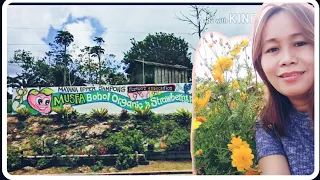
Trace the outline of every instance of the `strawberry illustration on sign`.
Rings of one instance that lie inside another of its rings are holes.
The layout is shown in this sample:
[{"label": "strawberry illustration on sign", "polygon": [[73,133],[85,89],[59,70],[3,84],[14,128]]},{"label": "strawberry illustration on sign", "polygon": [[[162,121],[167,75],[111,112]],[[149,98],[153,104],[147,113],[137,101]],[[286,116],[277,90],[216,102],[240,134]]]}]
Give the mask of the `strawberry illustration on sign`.
[{"label": "strawberry illustration on sign", "polygon": [[51,106],[52,94],[54,91],[50,88],[44,88],[39,91],[35,89],[30,90],[28,95],[27,98],[29,105],[35,110],[41,113],[42,114],[49,114],[51,111]]}]

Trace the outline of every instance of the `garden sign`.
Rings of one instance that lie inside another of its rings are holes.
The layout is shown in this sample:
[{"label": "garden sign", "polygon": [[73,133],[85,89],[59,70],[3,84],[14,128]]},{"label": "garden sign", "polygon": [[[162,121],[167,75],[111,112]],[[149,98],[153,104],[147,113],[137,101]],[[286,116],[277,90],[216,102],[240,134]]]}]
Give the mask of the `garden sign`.
[{"label": "garden sign", "polygon": [[192,108],[191,84],[179,83],[175,84],[161,84],[133,85],[83,86],[48,87],[13,89],[13,114],[16,114],[16,110],[19,108],[27,108],[33,115],[40,114],[48,114],[55,113],[51,110],[56,107],[62,107],[65,105],[70,105],[77,111],[81,113],[90,113],[93,109],[106,108],[111,113],[120,113],[122,109],[133,111],[132,106],[143,109],[149,106],[154,113],[170,113],[182,108],[191,112]]}]

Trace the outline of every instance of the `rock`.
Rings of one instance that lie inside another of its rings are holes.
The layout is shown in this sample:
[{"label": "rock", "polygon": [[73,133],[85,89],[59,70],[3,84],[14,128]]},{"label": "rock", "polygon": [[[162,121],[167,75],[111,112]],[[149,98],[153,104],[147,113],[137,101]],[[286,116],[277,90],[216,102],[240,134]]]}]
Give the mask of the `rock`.
[{"label": "rock", "polygon": [[50,128],[51,129],[54,131],[55,130],[61,127],[58,125],[51,125]]},{"label": "rock", "polygon": [[75,131],[79,131],[83,134],[84,133],[89,129],[88,126],[84,126],[82,125],[80,126],[76,126],[78,127],[74,128]]},{"label": "rock", "polygon": [[110,129],[111,128],[110,125],[109,125],[105,123],[100,123],[96,125],[89,129],[86,134],[87,135],[90,137],[92,137],[101,136],[106,129]]},{"label": "rock", "polygon": [[88,127],[86,126],[78,126],[78,127],[71,129],[65,132],[65,140],[70,141],[76,141],[82,139],[82,135],[88,130]]},{"label": "rock", "polygon": [[19,142],[17,141],[12,141],[11,145],[16,147],[20,147],[21,146]]},{"label": "rock", "polygon": [[109,172],[118,172],[118,169],[114,168],[115,167],[111,167],[109,170]]},{"label": "rock", "polygon": [[10,141],[12,140],[12,135],[10,134],[7,135],[7,140]]},{"label": "rock", "polygon": [[8,117],[7,120],[8,123],[17,123],[18,121],[19,120],[15,117]]},{"label": "rock", "polygon": [[17,134],[15,138],[17,139],[21,139],[21,135],[18,134],[18,136]]},{"label": "rock", "polygon": [[37,170],[33,167],[27,166],[25,167],[23,167],[22,170],[24,171],[31,172],[29,171],[33,171]]},{"label": "rock", "polygon": [[79,167],[78,170],[80,173],[90,173],[91,172],[91,168],[86,166],[84,167]]},{"label": "rock", "polygon": [[94,150],[94,145],[89,145],[85,147],[86,152],[90,152],[93,148]]}]

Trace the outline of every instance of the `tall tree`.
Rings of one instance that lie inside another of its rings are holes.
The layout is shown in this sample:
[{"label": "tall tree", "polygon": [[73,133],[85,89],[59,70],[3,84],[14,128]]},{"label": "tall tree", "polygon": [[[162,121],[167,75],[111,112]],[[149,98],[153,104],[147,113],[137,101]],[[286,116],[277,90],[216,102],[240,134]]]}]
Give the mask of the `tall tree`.
[{"label": "tall tree", "polygon": [[102,39],[104,38],[99,37],[95,37],[94,41],[98,44],[97,46],[93,46],[90,51],[91,56],[93,57],[97,57],[98,59],[98,64],[99,80],[98,82],[100,86],[102,83],[103,64],[103,62],[101,60],[102,57],[101,57],[104,53],[105,51],[106,50],[101,47],[102,43],[106,42]]},{"label": "tall tree", "polygon": [[[128,67],[126,70],[126,72],[130,77],[135,70],[136,72],[137,63],[141,63],[135,60],[142,60],[159,63],[171,65],[180,65],[185,66],[190,69],[192,69],[191,57],[191,53],[188,52],[189,47],[187,42],[183,38],[179,37],[175,37],[174,34],[169,34],[160,32],[153,35],[149,34],[143,41],[136,41],[134,38],[130,39],[132,46],[130,50],[124,53],[124,57],[123,61]],[[191,77],[191,70],[188,76]]]},{"label": "tall tree", "polygon": [[89,46],[85,46],[84,48],[80,50],[81,52],[78,56],[80,62],[79,71],[82,75],[88,82],[89,83],[93,84],[95,81],[93,79],[93,74],[95,71],[95,65],[91,56],[90,51],[91,53],[91,47]]},{"label": "tall tree", "polygon": [[33,57],[31,52],[30,51],[20,50],[16,50],[13,57],[7,62],[10,64],[15,64],[19,66],[22,70],[22,72],[15,77],[7,77],[8,85],[8,87],[28,87],[47,86],[51,86],[53,85],[52,80],[52,68],[43,60],[38,60]]},{"label": "tall tree", "polygon": [[192,25],[192,30],[195,31],[191,34],[197,34],[199,38],[200,39],[203,32],[207,29],[207,25],[213,22],[217,10],[216,10],[213,12],[210,7],[206,6],[196,5],[191,5],[190,7],[189,5],[190,11],[189,15],[192,17],[189,17],[180,12],[181,16],[182,17],[180,17],[176,15],[176,18],[179,20],[187,22],[187,23]]},{"label": "tall tree", "polygon": [[62,46],[63,48],[63,53],[62,55],[64,72],[63,75],[63,85],[66,86],[67,80],[67,68],[71,58],[70,59],[71,55],[69,54],[67,54],[67,48],[74,40],[74,38],[72,34],[67,31],[58,31],[58,33],[56,37],[54,42],[58,45]]}]

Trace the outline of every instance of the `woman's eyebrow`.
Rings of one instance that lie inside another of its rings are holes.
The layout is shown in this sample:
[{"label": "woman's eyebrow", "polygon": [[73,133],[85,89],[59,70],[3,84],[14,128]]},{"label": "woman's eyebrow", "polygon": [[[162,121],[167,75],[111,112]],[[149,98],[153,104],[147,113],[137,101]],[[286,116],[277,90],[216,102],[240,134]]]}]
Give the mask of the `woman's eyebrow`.
[{"label": "woman's eyebrow", "polygon": [[[277,38],[272,38],[265,40],[263,43],[263,45],[270,42],[276,42],[277,40]],[[296,32],[298,33],[294,33],[288,36],[292,38],[294,37],[301,36],[302,36],[304,35],[300,32]]]},{"label": "woman's eyebrow", "polygon": [[294,33],[289,36],[291,37],[302,36],[304,35],[300,32],[296,33]]}]

